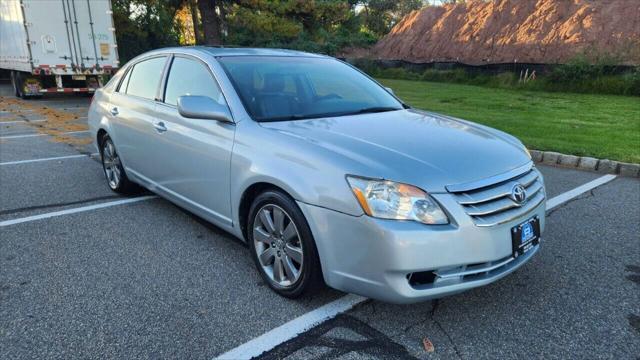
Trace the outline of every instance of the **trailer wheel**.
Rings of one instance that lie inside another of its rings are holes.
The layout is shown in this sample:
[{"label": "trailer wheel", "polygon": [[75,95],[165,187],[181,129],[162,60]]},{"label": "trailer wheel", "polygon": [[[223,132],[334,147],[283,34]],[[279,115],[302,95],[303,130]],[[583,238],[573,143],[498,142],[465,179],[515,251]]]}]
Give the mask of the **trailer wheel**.
[{"label": "trailer wheel", "polygon": [[11,81],[14,91],[14,95],[17,97],[21,97],[20,90],[20,86],[18,85],[17,72],[13,71],[11,71],[10,75]]},{"label": "trailer wheel", "polygon": [[14,72],[14,85],[15,93],[16,97],[18,97],[22,99],[27,99],[27,97],[25,93],[23,88],[24,86],[24,79],[21,72]]}]

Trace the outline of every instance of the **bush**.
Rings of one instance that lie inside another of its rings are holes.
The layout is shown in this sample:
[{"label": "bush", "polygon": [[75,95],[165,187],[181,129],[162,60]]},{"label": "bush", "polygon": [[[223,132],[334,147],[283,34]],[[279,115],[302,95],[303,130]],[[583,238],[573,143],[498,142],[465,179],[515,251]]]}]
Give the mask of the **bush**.
[{"label": "bush", "polygon": [[562,91],[569,92],[610,94],[636,96],[640,96],[640,70],[636,69],[630,72],[619,74],[608,74],[599,70],[584,70],[577,72],[575,68],[570,71],[576,71],[575,76],[571,77],[565,68],[561,70],[552,72],[552,74],[542,80],[544,90],[551,91]]},{"label": "bush", "polygon": [[422,74],[421,79],[427,81],[442,82],[446,82],[463,83],[471,80],[472,78],[465,70],[461,69],[450,70],[446,70],[426,69]]},{"label": "bush", "polygon": [[501,88],[511,88],[527,90],[606,94],[640,96],[640,67],[624,73],[615,73],[620,70],[614,66],[604,62],[592,65],[582,58],[578,58],[566,64],[554,66],[548,74],[540,76],[525,83],[520,81],[520,73],[504,72],[496,75],[465,70],[461,68],[449,70],[427,69],[420,73],[403,67],[383,68],[379,66],[373,60],[359,60],[354,62],[355,65],[373,77],[408,80],[416,80],[465,84]]},{"label": "bush", "polygon": [[592,65],[583,57],[578,57],[566,64],[559,65],[554,68],[548,76],[550,81],[561,83],[582,82],[603,75],[604,70],[603,66]]},{"label": "bush", "polygon": [[633,72],[625,74],[624,77],[626,86],[626,90],[625,95],[640,96],[640,68],[636,68]]},{"label": "bush", "polygon": [[519,85],[518,84],[519,77],[514,73],[508,72],[504,72],[506,73],[500,73],[493,77],[492,82],[494,82],[497,88],[498,87],[502,87],[509,88],[515,86]]}]

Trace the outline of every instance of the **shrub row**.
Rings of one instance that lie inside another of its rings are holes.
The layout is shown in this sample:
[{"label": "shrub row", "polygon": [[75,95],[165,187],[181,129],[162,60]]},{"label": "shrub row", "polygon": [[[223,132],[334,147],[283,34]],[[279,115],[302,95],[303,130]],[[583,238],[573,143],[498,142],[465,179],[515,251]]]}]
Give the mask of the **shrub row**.
[{"label": "shrub row", "polygon": [[405,67],[384,68],[371,61],[358,61],[354,64],[373,77],[410,80],[456,83],[501,88],[561,92],[591,93],[636,96],[640,96],[640,67],[621,73],[614,73],[611,66],[599,65],[593,65],[579,61],[574,61],[566,64],[554,66],[544,75],[538,75],[534,78],[523,82],[521,73],[505,72],[494,74],[472,71],[462,68],[447,70],[440,70],[431,68],[421,71]]}]

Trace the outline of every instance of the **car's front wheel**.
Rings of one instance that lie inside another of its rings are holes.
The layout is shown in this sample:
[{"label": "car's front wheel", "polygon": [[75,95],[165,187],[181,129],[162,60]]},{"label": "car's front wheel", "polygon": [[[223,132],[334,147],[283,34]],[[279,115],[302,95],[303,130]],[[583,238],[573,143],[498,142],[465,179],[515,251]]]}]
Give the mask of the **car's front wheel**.
[{"label": "car's front wheel", "polygon": [[295,298],[309,292],[323,287],[321,271],[317,250],[311,232],[302,212],[290,197],[279,191],[267,191],[258,196],[254,201],[249,212],[249,220],[247,233],[252,256],[262,277],[273,290],[284,297]]},{"label": "car's front wheel", "polygon": [[124,169],[118,153],[112,140],[108,134],[104,134],[101,140],[100,152],[103,169],[108,185],[114,192],[125,194],[130,194],[134,192],[138,189],[137,185],[129,180]]}]

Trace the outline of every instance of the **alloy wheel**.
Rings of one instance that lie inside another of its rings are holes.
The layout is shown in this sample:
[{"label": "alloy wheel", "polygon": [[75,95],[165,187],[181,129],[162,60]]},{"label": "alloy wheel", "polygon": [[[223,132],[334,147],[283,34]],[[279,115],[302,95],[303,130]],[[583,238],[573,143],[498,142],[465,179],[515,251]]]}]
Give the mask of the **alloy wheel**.
[{"label": "alloy wheel", "polygon": [[266,204],[256,213],[253,225],[253,237],[255,250],[260,264],[267,277],[276,285],[284,288],[291,287],[301,276],[304,260],[302,244],[299,232],[291,218],[282,208],[273,204]]},{"label": "alloy wheel", "polygon": [[109,186],[113,189],[117,189],[120,183],[122,174],[120,169],[121,163],[112,141],[108,139],[104,142],[102,154],[104,170],[108,181]]}]

